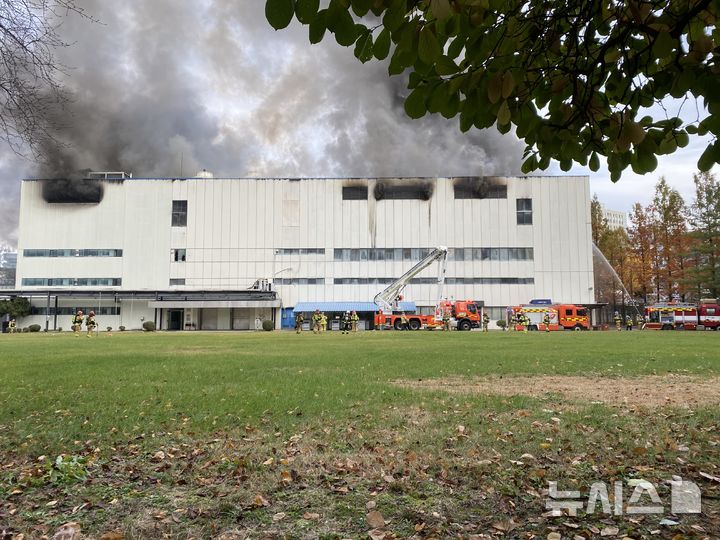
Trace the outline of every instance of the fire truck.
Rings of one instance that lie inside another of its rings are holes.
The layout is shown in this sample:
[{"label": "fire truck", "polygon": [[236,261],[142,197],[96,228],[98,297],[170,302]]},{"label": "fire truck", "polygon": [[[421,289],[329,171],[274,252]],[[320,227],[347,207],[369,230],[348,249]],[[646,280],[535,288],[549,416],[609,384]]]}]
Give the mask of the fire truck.
[{"label": "fire truck", "polygon": [[[374,318],[375,327],[385,328],[402,329],[402,320],[403,314],[408,322],[408,329],[412,330],[441,328],[443,324],[442,319],[446,311],[450,316],[451,325],[459,330],[464,331],[479,327],[483,315],[473,300],[456,301],[442,300],[445,279],[447,255],[448,249],[442,245],[433,250],[419,262],[404,274],[375,296],[374,301],[379,309]],[[433,315],[406,314],[398,310],[398,304],[403,298],[401,293],[413,277],[417,275],[436,261],[439,263],[437,283],[438,287],[438,301]]]},{"label": "fire truck", "polygon": [[717,330],[720,326],[720,306],[715,299],[702,299],[699,304],[676,302],[662,302],[645,307],[646,329],[673,330],[701,330],[710,329]]},{"label": "fire truck", "polygon": [[[571,304],[554,304],[548,300],[533,300],[530,303],[512,307],[508,309],[508,314],[512,318],[522,311],[530,320],[528,330],[545,330],[546,326],[543,321],[546,313],[550,318],[549,331],[556,331],[569,329],[574,330],[590,330],[590,319],[587,308],[583,306]],[[516,325],[515,329],[520,331],[524,328],[520,325]]]}]

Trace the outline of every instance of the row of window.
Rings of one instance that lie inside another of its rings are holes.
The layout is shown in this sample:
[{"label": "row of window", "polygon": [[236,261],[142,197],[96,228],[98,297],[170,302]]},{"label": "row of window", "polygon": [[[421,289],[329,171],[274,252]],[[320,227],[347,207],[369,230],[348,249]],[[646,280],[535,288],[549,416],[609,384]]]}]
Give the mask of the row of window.
[{"label": "row of window", "polygon": [[[334,252],[334,261],[419,261],[433,250],[430,248],[336,248]],[[500,247],[498,248],[450,248],[448,252],[448,260],[459,261],[532,261],[534,256],[533,248],[519,248]],[[315,254],[324,255],[326,249],[320,248],[302,248],[300,249],[282,249],[276,251],[284,255],[293,254]],[[173,249],[171,253],[171,260],[175,262],[187,262],[187,249]]]},{"label": "row of window", "polygon": [[[433,187],[431,183],[416,183],[386,184],[379,181],[374,190],[373,195],[376,200],[429,200],[432,195]],[[454,199],[507,199],[507,185],[492,185],[483,182],[471,183],[459,183],[454,186]],[[342,188],[342,200],[367,200],[369,191],[367,186],[347,186]]]},{"label": "row of window", "polygon": [[[446,279],[446,284],[453,285],[507,285],[534,284],[534,278],[485,277],[452,277]],[[333,278],[333,285],[386,285],[393,282],[396,278],[379,278]],[[281,278],[273,280],[276,285],[324,285],[326,282],[325,278]],[[437,278],[424,277],[410,279],[410,284],[419,285],[433,285],[437,283]],[[170,285],[185,285],[185,280],[174,280],[170,279]],[[183,283],[173,283],[179,281]]]},{"label": "row of window", "polygon": [[109,257],[123,257],[123,249],[23,249],[23,257]]},{"label": "row of window", "polygon": [[[480,189],[471,186],[457,185],[455,189],[455,199],[507,199],[507,186],[501,185],[488,186]],[[432,190],[423,186],[418,187],[408,186],[389,186],[382,189],[382,193],[378,193],[377,187],[375,195],[378,200],[385,199],[412,199],[429,200]],[[532,225],[532,198],[517,198],[516,203],[516,221],[518,225]],[[176,227],[187,227],[187,200],[173,200],[172,205],[172,211],[171,226]],[[367,200],[367,186],[350,186],[343,188],[343,200]]]},{"label": "row of window", "polygon": [[[534,278],[483,277],[468,277],[464,278],[458,277],[454,278],[446,278],[445,283],[451,285],[487,285],[506,284],[510,285],[525,284],[534,284]],[[339,285],[387,285],[395,280],[392,278],[334,278],[334,284]],[[410,284],[432,285],[437,283],[437,278],[433,278],[423,277],[410,279]]]},{"label": "row of window", "polygon": [[123,283],[121,278],[22,278],[22,286],[68,286],[72,287],[79,286],[119,286]]},{"label": "row of window", "polygon": [[[334,250],[334,261],[419,261],[428,255],[433,250],[430,248],[339,248]],[[448,253],[448,259],[456,261],[532,261],[535,254],[533,248],[513,247],[498,247],[496,248],[449,248]]]},{"label": "row of window", "polygon": [[[67,316],[71,316],[76,314],[78,310],[82,310],[85,315],[91,311],[94,311],[96,315],[120,315],[121,309],[120,307],[109,306],[107,307],[57,307],[59,308],[50,307],[49,311],[49,315]],[[46,307],[31,306],[31,315],[46,315]]]},{"label": "row of window", "polygon": [[281,248],[274,251],[278,255],[308,255],[312,254],[325,255],[325,248]]}]

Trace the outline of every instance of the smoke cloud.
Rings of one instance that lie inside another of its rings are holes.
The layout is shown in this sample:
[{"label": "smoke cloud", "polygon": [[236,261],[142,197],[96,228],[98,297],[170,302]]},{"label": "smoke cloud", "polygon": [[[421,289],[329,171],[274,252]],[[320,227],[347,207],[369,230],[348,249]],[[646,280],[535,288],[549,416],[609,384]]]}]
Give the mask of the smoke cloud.
[{"label": "smoke cloud", "polygon": [[[322,44],[310,46],[306,28],[294,22],[288,29],[275,33],[264,18],[264,2],[257,0],[207,0],[187,3],[168,0],[128,0],[119,4],[97,0],[77,0],[100,24],[70,14],[60,31],[72,46],[58,52],[62,64],[68,67],[65,83],[71,96],[70,104],[55,113],[56,136],[64,145],[45,148],[45,162],[37,170],[17,170],[15,176],[4,176],[1,182],[14,187],[1,190],[0,208],[17,207],[17,179],[19,175],[68,178],[81,169],[128,171],[136,177],[166,177],[191,176],[204,167],[218,177],[259,176],[263,177],[468,176],[518,174],[523,146],[515,137],[492,130],[460,133],[457,122],[435,115],[412,121],[404,114],[405,77],[388,77],[386,63],[374,62],[362,65],[353,56],[352,49],[338,46],[329,33]],[[0,211],[0,241],[14,242],[12,216]]]}]

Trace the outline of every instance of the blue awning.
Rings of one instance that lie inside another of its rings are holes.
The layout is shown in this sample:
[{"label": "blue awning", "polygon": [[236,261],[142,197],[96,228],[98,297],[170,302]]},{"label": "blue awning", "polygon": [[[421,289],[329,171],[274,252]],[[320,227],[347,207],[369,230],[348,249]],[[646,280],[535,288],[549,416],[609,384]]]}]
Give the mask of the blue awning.
[{"label": "blue awning", "polygon": [[[343,312],[347,311],[366,312],[375,312],[379,310],[378,306],[372,302],[298,302],[293,311],[294,313],[303,312],[313,312],[316,310],[327,312]],[[403,311],[412,312],[416,311],[416,306],[414,302],[399,302],[399,310]]]}]

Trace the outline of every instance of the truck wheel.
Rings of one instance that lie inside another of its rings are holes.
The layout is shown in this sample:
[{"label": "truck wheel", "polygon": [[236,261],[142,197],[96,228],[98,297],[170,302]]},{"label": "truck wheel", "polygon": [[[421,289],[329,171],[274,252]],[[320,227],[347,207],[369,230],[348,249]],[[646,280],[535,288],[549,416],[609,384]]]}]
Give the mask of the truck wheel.
[{"label": "truck wheel", "polygon": [[538,331],[538,326],[536,325],[530,325],[529,327],[529,331]]},{"label": "truck wheel", "polygon": [[393,325],[394,329],[399,331],[400,329],[401,331],[402,327],[400,319],[396,319]]},{"label": "truck wheel", "polygon": [[574,328],[575,331],[579,331],[583,330],[583,329],[582,325],[577,324]]},{"label": "truck wheel", "polygon": [[471,328],[471,324],[469,320],[463,320],[458,323],[458,330],[461,331],[469,331]]},{"label": "truck wheel", "polygon": [[409,328],[414,331],[418,330],[421,328],[421,324],[419,320],[417,319],[410,319],[409,324]]},{"label": "truck wheel", "polygon": [[672,325],[666,324],[662,326],[662,330],[671,330],[673,329]]}]

